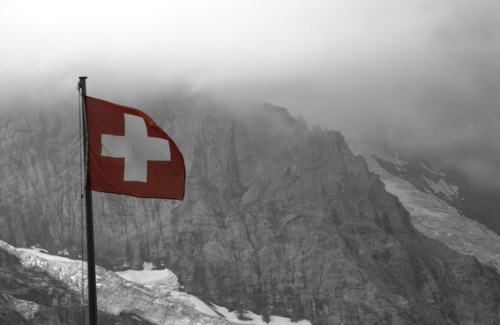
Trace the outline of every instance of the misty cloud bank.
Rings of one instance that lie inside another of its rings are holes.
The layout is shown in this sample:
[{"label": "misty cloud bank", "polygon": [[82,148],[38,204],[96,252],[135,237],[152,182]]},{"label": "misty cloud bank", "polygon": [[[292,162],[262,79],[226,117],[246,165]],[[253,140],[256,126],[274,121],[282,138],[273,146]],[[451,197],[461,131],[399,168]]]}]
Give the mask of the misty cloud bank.
[{"label": "misty cloud bank", "polygon": [[3,57],[0,63],[0,104],[2,108],[36,102],[49,107],[57,102],[76,103],[75,87],[78,75],[89,75],[89,91],[94,96],[117,101],[161,94],[179,86],[190,91],[210,92],[231,102],[268,102],[289,108],[293,115],[301,114],[310,123],[341,131],[348,136],[363,133],[382,138],[393,146],[412,153],[439,153],[474,179],[500,188],[500,44],[500,3],[495,0],[472,1],[462,0],[382,0],[377,2],[366,0],[265,1],[158,1],[147,5],[132,1],[89,2],[77,7],[66,1],[38,2],[1,2],[0,7],[0,35]]}]

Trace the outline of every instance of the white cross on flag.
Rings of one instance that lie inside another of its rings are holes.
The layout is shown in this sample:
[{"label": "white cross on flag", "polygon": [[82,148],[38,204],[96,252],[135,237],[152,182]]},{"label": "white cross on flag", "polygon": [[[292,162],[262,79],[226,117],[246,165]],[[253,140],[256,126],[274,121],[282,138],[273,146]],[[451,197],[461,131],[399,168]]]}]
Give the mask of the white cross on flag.
[{"label": "white cross on flag", "polygon": [[141,197],[178,199],[182,200],[184,196],[185,172],[183,157],[173,140],[147,115],[141,111],[133,108],[118,105],[98,99],[86,96],[85,101],[88,141],[87,182],[87,188],[92,190],[122,194]]}]

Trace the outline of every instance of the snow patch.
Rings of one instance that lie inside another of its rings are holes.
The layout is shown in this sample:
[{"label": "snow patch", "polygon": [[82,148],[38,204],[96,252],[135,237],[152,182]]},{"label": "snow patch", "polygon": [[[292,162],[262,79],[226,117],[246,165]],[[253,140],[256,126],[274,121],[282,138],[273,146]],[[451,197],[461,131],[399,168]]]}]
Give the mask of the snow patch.
[{"label": "snow patch", "polygon": [[180,287],[177,276],[171,271],[167,269],[162,270],[129,270],[120,272],[116,272],[116,274],[129,281],[141,284],[147,288],[151,289],[160,288],[165,291],[169,291],[176,290]]},{"label": "snow patch", "polygon": [[187,305],[192,307],[201,312],[208,315],[215,316],[220,316],[220,315],[216,313],[213,309],[200,299],[195,296],[190,295],[186,293],[177,291],[172,291],[170,294],[172,298],[176,299],[180,302],[182,302]]},{"label": "snow patch", "polygon": [[432,182],[434,181],[427,179],[424,175],[424,179],[429,185],[435,193],[441,193],[446,196],[450,201],[454,198],[458,197],[458,187],[450,184],[444,180],[440,178],[438,183]]},{"label": "snow patch", "polygon": [[293,322],[290,318],[288,318],[277,316],[270,316],[270,322],[268,323],[265,322],[262,316],[248,311],[242,312],[241,314],[246,320],[242,320],[238,318],[238,312],[234,311],[230,311],[226,308],[213,304],[215,310],[220,314],[230,321],[237,324],[256,325],[312,325],[312,323],[307,320],[301,320],[297,322]]},{"label": "snow patch", "polygon": [[30,249],[44,253],[48,253],[49,252],[45,249],[39,246],[39,244],[37,244],[35,245],[30,247]]},{"label": "snow patch", "polygon": [[65,257],[54,255],[52,255],[48,254],[46,250],[37,248],[17,248],[17,252],[18,251],[30,254],[36,256],[45,260],[53,261],[66,262],[72,263],[75,262],[75,261]]},{"label": "snow patch", "polygon": [[421,216],[432,217],[437,219],[442,218],[447,218],[456,213],[457,213],[456,209],[437,200],[440,200],[429,194],[422,192],[418,192],[418,190],[412,190],[410,186],[406,187],[407,184],[400,184],[386,180],[383,180],[386,190],[390,193],[398,197],[399,200],[412,216]]},{"label": "snow patch", "polygon": [[69,256],[69,253],[67,249],[66,248],[62,250],[59,250],[57,253],[57,255],[65,256]]},{"label": "snow patch", "polygon": [[143,262],[143,269],[149,271],[154,269],[154,264],[150,262]]},{"label": "snow patch", "polygon": [[[398,167],[403,167],[403,166],[407,164],[407,162],[406,162],[401,159],[400,158],[399,154],[395,153],[391,156],[391,157],[390,161],[395,165]],[[401,168],[397,168],[399,169]]]},{"label": "snow patch", "polygon": [[445,174],[441,171],[440,171],[436,168],[432,167],[434,168],[429,167],[425,164],[421,162],[420,164],[422,168],[423,168],[427,171],[432,174],[441,176],[445,176]]}]

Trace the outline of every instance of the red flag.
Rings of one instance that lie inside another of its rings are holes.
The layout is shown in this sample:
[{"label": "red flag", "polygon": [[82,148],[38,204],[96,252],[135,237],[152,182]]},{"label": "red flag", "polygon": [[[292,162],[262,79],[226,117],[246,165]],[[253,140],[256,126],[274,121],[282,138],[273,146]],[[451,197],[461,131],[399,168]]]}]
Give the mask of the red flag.
[{"label": "red flag", "polygon": [[137,197],[177,199],[182,200],[184,196],[185,176],[185,168],[183,158],[178,148],[171,138],[146,114],[139,110],[115,104],[91,97],[85,95],[85,104],[87,124],[88,144],[87,179],[87,188],[96,191],[123,194]]}]

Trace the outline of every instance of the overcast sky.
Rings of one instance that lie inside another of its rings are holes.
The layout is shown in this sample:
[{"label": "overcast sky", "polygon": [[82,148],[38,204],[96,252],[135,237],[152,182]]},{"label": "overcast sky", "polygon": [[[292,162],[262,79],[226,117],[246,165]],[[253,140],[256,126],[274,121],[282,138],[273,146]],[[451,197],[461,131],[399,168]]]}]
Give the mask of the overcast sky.
[{"label": "overcast sky", "polygon": [[271,103],[289,108],[293,115],[301,114],[311,124],[317,124],[346,133],[367,132],[416,150],[445,150],[450,157],[477,179],[494,180],[500,187],[500,0],[275,0],[81,1],[1,0],[0,5],[0,104],[5,107],[21,98],[75,97],[75,86],[79,75],[88,75],[89,95],[111,100],[107,94],[133,94],[148,88],[159,89],[180,82],[196,89],[209,89],[225,96]]}]

